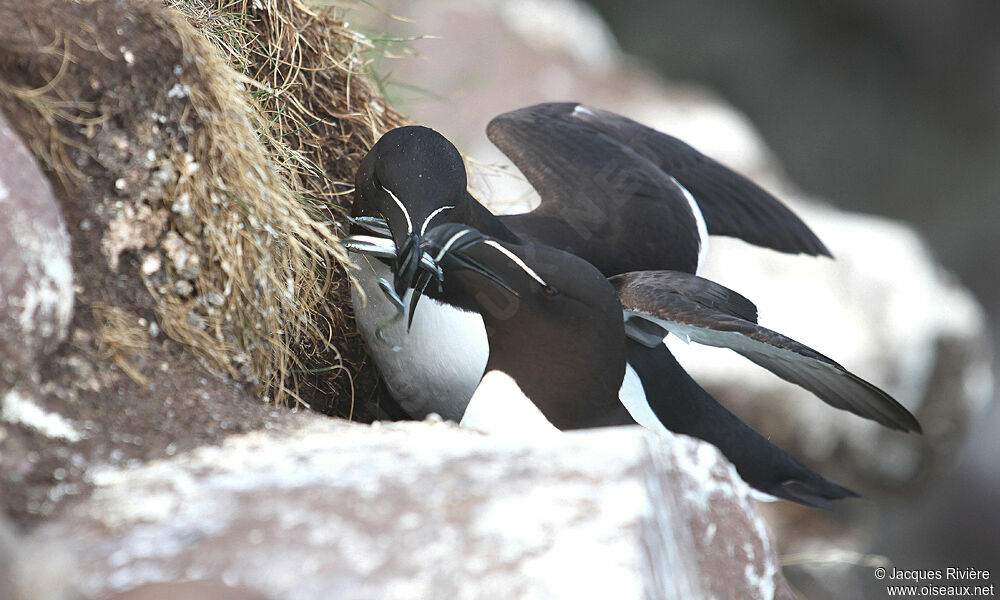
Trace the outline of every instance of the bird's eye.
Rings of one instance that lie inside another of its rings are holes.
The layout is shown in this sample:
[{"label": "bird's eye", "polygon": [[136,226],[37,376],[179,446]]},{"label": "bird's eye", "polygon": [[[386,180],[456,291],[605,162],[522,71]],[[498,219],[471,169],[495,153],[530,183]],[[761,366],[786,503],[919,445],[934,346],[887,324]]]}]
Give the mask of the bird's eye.
[{"label": "bird's eye", "polygon": [[542,293],[546,296],[550,297],[555,296],[559,293],[557,289],[553,286],[549,285],[544,285],[542,288]]}]

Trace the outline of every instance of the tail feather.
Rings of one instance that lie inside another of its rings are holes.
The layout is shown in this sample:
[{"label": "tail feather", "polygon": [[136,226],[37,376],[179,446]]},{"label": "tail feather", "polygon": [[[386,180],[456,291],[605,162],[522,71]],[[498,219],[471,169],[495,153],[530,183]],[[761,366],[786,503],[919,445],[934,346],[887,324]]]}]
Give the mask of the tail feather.
[{"label": "tail feather", "polygon": [[627,359],[639,376],[653,412],[666,428],[674,432],[692,436],[715,445],[734,466],[746,483],[766,494],[814,507],[830,509],[834,500],[861,497],[857,493],[831,481],[807,467],[744,423],[720,404],[688,375],[665,346],[661,344],[652,349],[629,339],[627,345]]}]

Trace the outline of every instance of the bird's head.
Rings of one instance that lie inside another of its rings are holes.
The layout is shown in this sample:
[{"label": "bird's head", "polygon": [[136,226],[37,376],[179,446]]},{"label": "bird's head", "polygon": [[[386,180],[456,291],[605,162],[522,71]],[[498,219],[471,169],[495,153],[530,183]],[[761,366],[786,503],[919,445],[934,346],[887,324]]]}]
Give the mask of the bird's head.
[{"label": "bird's head", "polygon": [[459,207],[466,197],[467,175],[461,155],[451,142],[432,129],[420,126],[407,126],[392,130],[381,137],[362,161],[355,178],[355,196],[352,215],[355,219],[366,218],[369,223],[382,219],[395,248],[394,287],[400,296],[407,288],[412,287],[417,276],[422,255],[421,241],[424,234],[434,225],[449,222],[452,212]]}]

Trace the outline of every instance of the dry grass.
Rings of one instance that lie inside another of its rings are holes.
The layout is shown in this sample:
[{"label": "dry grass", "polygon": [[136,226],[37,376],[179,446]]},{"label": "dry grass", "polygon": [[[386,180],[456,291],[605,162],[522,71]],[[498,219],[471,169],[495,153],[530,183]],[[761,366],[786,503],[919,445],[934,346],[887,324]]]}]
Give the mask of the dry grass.
[{"label": "dry grass", "polygon": [[103,359],[111,359],[128,376],[141,385],[147,385],[148,379],[135,363],[149,347],[150,341],[146,328],[140,318],[121,308],[106,303],[96,302],[91,305],[91,310],[98,328],[98,354]]},{"label": "dry grass", "polygon": [[65,189],[70,189],[75,182],[83,181],[84,176],[66,155],[71,148],[84,149],[71,138],[61,135],[58,125],[64,123],[85,127],[97,125],[106,120],[106,115],[99,114],[95,103],[84,101],[64,92],[62,86],[73,59],[71,48],[84,42],[69,32],[55,31],[50,42],[36,49],[37,54],[58,60],[58,70],[39,87],[17,85],[16,82],[0,79],[0,97],[10,98],[21,104],[35,116],[39,122],[36,126],[39,132],[46,131],[48,135],[27,136],[26,141],[35,155],[60,181]]},{"label": "dry grass", "polygon": [[[203,201],[192,204],[211,245],[203,255],[218,257],[221,271],[198,287],[223,294],[230,300],[222,314],[205,328],[187,326],[184,302],[167,294],[165,327],[174,338],[208,351],[208,356],[250,357],[255,372],[280,401],[286,396],[302,400],[301,381],[308,380],[322,392],[351,398],[345,416],[353,417],[355,392],[352,373],[359,365],[346,365],[339,348],[351,343],[343,330],[351,326],[342,309],[349,301],[343,274],[334,270],[347,257],[330,232],[343,221],[357,163],[382,132],[401,123],[403,119],[386,107],[366,76],[362,54],[368,43],[327,12],[318,12],[295,0],[264,0],[257,2],[167,0],[238,69],[245,92],[232,85],[218,87],[229,94],[192,98],[192,104],[209,112],[200,120],[216,124],[204,137],[204,147],[194,155],[210,157],[214,176],[185,178],[178,192]],[[216,116],[250,101],[252,129],[260,143],[219,127],[237,120],[239,115]],[[254,326],[237,328],[237,347],[225,347],[228,337],[218,332],[232,320]],[[221,223],[217,220],[219,197],[239,199]],[[186,51],[204,55],[201,39],[182,36]],[[208,63],[215,71],[208,79],[225,81],[228,68]],[[225,255],[236,247],[241,260],[231,260]],[[241,297],[231,293],[237,289],[258,291]],[[262,147],[266,153],[263,164],[256,149]],[[273,249],[284,246],[282,255],[274,256]]]},{"label": "dry grass", "polygon": [[227,60],[242,73],[249,88],[254,108],[261,118],[259,135],[271,154],[287,172],[299,178],[300,190],[309,201],[336,212],[353,189],[353,172],[358,161],[383,132],[404,123],[404,118],[387,107],[369,77],[365,55],[373,46],[367,38],[347,28],[331,12],[315,10],[296,0],[217,0],[166,0],[166,4],[182,12],[196,28],[217,46]]}]

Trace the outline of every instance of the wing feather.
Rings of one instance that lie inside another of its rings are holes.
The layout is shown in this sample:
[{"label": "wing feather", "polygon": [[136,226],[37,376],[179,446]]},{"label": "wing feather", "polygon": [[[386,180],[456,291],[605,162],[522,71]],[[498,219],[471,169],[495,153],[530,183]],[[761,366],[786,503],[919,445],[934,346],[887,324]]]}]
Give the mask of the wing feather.
[{"label": "wing feather", "polygon": [[[761,326],[741,315],[728,304],[714,301],[722,287],[690,274],[650,271],[619,275],[611,278],[627,317],[646,320],[680,337],[700,344],[731,349],[785,380],[803,387],[833,406],[872,420],[891,428],[906,431],[921,431],[920,425],[912,414],[887,393],[850,372],[832,359],[789,337]],[[697,293],[698,289],[712,290],[711,294]]]},{"label": "wing feather", "polygon": [[[825,245],[799,217],[771,194],[746,177],[703,154],[681,140],[614,113],[582,106],[576,103],[547,103],[527,107],[500,115],[491,121],[487,129],[490,139],[513,160],[541,194],[543,201],[557,203],[574,200],[572,196],[547,194],[546,167],[537,170],[533,175],[524,170],[536,168],[524,161],[525,154],[531,154],[533,160],[548,164],[559,170],[558,161],[572,159],[578,168],[587,167],[597,172],[602,163],[588,153],[580,154],[585,147],[578,142],[587,138],[602,140],[601,146],[611,141],[639,156],[675,179],[692,194],[698,203],[710,234],[736,237],[751,243],[784,252],[831,256]],[[579,131],[568,149],[552,138],[559,131],[574,128]]]}]

